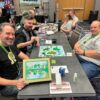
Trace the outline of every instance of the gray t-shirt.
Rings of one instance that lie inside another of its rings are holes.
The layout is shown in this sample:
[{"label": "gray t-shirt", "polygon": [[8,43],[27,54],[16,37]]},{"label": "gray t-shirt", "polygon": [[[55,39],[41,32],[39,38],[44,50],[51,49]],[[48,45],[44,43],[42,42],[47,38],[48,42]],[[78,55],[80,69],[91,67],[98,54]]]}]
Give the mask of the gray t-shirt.
[{"label": "gray t-shirt", "polygon": [[[79,43],[82,49],[87,50],[96,50],[96,52],[100,54],[100,34],[96,35],[98,36],[93,37],[92,34],[86,34],[83,38],[79,40]],[[94,63],[100,66],[100,58],[96,59],[96,58],[87,57],[82,55],[80,55],[80,57],[86,60]]]},{"label": "gray t-shirt", "polygon": [[70,21],[66,22],[63,24],[65,29],[71,30],[72,26],[73,20],[68,20]]},{"label": "gray t-shirt", "polygon": [[73,21],[78,20],[79,20],[77,16],[74,15],[73,17]]}]

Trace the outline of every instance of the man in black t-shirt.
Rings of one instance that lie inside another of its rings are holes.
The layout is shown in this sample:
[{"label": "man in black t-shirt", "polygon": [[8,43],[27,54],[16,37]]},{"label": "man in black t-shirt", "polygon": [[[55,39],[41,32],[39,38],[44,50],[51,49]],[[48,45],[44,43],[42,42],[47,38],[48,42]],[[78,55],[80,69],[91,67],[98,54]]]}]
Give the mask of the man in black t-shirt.
[{"label": "man in black t-shirt", "polygon": [[26,54],[28,53],[28,55],[31,51],[34,45],[35,46],[39,46],[39,39],[41,39],[37,36],[36,35],[35,33],[34,35],[33,26],[34,28],[33,23],[33,17],[29,15],[28,15],[24,17],[23,20],[23,24],[20,29],[17,30],[16,33],[15,43],[17,47],[18,48]]},{"label": "man in black t-shirt", "polygon": [[21,89],[26,85],[24,80],[20,77],[19,70],[18,61],[18,57],[23,60],[24,59],[28,59],[28,56],[21,52],[13,45],[15,38],[15,31],[12,25],[8,23],[3,23],[2,25],[1,23],[0,30],[0,94],[4,96],[8,96],[15,95],[18,93],[19,89]]}]

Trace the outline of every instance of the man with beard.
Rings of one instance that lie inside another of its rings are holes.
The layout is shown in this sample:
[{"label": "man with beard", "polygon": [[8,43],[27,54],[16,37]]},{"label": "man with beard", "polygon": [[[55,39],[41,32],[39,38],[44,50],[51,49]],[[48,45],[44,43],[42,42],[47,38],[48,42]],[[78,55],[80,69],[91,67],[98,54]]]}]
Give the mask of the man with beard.
[{"label": "man with beard", "polygon": [[39,40],[40,38],[35,34],[33,29],[34,29],[33,21],[33,17],[29,15],[25,16],[23,19],[23,23],[21,27],[21,28],[16,31],[16,35],[15,44],[17,45],[17,49],[18,48],[23,52],[26,54],[30,54],[33,47],[35,46],[39,46]]},{"label": "man with beard", "polygon": [[17,94],[19,90],[20,89],[21,89],[26,85],[24,80],[21,77],[21,73],[19,73],[18,59],[19,58],[23,60],[24,59],[28,59],[28,56],[21,52],[13,45],[15,38],[15,30],[11,24],[7,23],[4,23],[0,25],[0,94],[4,96],[10,96],[17,95]]}]

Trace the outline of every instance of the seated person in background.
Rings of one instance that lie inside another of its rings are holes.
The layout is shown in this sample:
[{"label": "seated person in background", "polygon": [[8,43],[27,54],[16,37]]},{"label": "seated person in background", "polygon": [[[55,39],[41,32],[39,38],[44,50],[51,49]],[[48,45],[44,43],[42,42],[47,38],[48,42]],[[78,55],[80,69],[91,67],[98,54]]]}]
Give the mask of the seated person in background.
[{"label": "seated person in background", "polygon": [[75,28],[76,25],[79,20],[77,16],[76,17],[74,9],[72,9],[69,11],[69,15],[72,17],[73,21],[72,28]]},{"label": "seated person in background", "polygon": [[66,15],[65,18],[65,20],[60,29],[62,30],[60,31],[67,33],[65,34],[69,34],[70,30],[71,32],[72,26],[73,21],[71,16],[70,15]]},{"label": "seated person in background", "polygon": [[24,17],[30,14],[28,13],[30,12],[23,12],[22,15],[21,22],[20,20],[20,25],[24,24],[23,23]]},{"label": "seated person in background", "polygon": [[91,35],[90,33],[85,35],[85,36],[76,43],[74,47],[75,53],[76,53],[80,63],[81,63],[82,67],[86,73],[89,79],[93,78],[94,77],[99,74],[100,74],[100,21],[93,21],[91,25]]},{"label": "seated person in background", "polygon": [[25,16],[23,20],[23,24],[20,29],[17,30],[16,33],[15,43],[17,47],[18,49],[19,47],[19,51],[20,50],[26,54],[27,52],[28,54],[31,53],[31,51],[34,45],[39,46],[40,44],[39,43],[39,39],[40,39],[34,32],[32,28],[34,27],[33,22],[33,17],[29,15],[28,15],[26,16]]},{"label": "seated person in background", "polygon": [[30,14],[33,18],[33,25],[37,25],[38,23],[35,18],[35,14],[36,15],[34,8],[33,10],[29,10],[29,16]]},{"label": "seated person in background", "polygon": [[28,10],[30,11],[25,12],[22,14],[22,18],[20,23],[22,26],[24,18],[24,17],[28,15],[33,17],[33,20],[34,30],[37,29],[38,29],[39,25],[39,24],[35,18],[36,13],[35,15],[35,9],[32,10]]},{"label": "seated person in background", "polygon": [[18,64],[18,57],[23,60],[24,59],[28,59],[28,56],[21,52],[13,45],[15,38],[15,30],[11,24],[7,23],[2,23],[0,27],[0,94],[4,96],[8,96],[17,95],[17,94],[19,90],[20,89],[21,89],[26,85],[24,80],[21,77]]}]

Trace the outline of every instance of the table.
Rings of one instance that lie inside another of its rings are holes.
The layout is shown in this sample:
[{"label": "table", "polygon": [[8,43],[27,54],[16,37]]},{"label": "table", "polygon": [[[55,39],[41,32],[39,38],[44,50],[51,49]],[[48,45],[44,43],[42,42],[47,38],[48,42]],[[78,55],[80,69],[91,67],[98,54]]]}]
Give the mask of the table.
[{"label": "table", "polygon": [[[68,42],[65,34],[60,32],[58,33],[53,34],[55,35],[46,36],[46,38],[51,39],[57,39],[57,43],[55,44],[63,45],[65,52],[66,53],[72,53],[72,56],[55,57],[51,57],[51,60],[54,59],[56,60],[56,64],[50,64],[53,65],[67,65],[69,72],[70,73],[66,73],[65,77],[62,78],[63,81],[69,81],[71,85],[72,89],[72,93],[60,94],[50,94],[49,86],[49,82],[39,83],[37,83],[31,84],[27,86],[18,93],[18,99],[22,99],[35,98],[44,98],[61,97],[69,97],[73,96],[77,97],[84,96],[95,96],[95,92],[88,79],[86,75],[81,67],[81,66],[78,60],[72,51],[72,50]],[[40,48],[34,48],[30,57],[33,58],[38,57],[39,49]],[[78,74],[77,80],[74,83],[73,80],[73,76],[75,72]],[[56,75],[52,74],[52,81],[55,81],[55,76]]]}]

